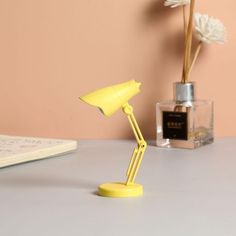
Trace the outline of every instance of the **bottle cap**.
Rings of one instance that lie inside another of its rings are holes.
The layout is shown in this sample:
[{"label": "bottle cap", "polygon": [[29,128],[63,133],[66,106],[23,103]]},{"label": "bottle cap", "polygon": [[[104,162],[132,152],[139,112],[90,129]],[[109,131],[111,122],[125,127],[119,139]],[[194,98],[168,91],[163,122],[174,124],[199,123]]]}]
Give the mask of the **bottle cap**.
[{"label": "bottle cap", "polygon": [[194,101],[195,99],[195,84],[194,82],[180,83],[182,82],[177,82],[175,83],[174,84],[174,100],[178,102],[187,102]]}]

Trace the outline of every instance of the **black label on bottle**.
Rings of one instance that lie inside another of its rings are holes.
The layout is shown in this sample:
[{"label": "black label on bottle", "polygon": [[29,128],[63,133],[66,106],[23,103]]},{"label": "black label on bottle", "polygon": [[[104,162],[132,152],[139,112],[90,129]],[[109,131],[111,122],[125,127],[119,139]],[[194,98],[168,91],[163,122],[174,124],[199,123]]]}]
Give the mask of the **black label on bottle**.
[{"label": "black label on bottle", "polygon": [[185,112],[171,112],[163,111],[163,134],[163,138],[166,139],[185,140],[189,139],[188,138],[188,134],[187,132],[188,128],[187,117],[187,113]]}]

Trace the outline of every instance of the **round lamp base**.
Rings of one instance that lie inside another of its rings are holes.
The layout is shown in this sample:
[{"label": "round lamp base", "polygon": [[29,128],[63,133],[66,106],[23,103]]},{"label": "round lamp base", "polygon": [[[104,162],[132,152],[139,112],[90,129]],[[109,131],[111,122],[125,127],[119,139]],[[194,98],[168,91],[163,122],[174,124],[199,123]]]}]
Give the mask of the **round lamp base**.
[{"label": "round lamp base", "polygon": [[133,183],[133,184],[126,185],[125,183],[106,183],[99,186],[98,191],[99,195],[106,197],[134,197],[139,196],[143,194],[143,189],[142,185]]}]

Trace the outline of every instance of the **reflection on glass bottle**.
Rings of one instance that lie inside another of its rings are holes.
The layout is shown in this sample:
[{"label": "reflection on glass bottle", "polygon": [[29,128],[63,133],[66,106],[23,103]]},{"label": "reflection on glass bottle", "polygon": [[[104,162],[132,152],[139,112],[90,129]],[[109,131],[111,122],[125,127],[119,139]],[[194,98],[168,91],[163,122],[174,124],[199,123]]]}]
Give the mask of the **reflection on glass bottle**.
[{"label": "reflection on glass bottle", "polygon": [[190,82],[184,83],[178,82],[174,84],[174,100],[161,102],[156,104],[157,134],[157,138],[156,142],[158,147],[179,148],[187,148],[192,149],[208,144],[212,143],[214,139],[213,132],[213,102],[205,100],[196,100],[195,97],[194,83]]}]

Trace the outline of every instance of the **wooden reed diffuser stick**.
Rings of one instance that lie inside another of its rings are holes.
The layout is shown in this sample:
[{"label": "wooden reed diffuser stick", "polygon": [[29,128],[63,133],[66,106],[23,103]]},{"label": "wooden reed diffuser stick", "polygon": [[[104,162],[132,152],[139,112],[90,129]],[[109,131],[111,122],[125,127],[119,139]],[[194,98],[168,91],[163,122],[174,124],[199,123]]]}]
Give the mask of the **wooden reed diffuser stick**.
[{"label": "wooden reed diffuser stick", "polygon": [[192,62],[191,62],[189,70],[189,74],[190,74],[193,67],[195,63],[201,49],[203,44],[202,41],[199,41],[199,42],[195,51]]},{"label": "wooden reed diffuser stick", "polygon": [[[182,6],[183,14],[183,18],[184,34],[184,48],[186,48],[187,31],[187,27],[186,16],[186,6],[184,5]],[[184,67],[185,63],[185,54],[184,52],[183,63],[182,78],[181,82],[184,83],[184,79],[185,69],[184,71],[185,65]]]},{"label": "wooden reed diffuser stick", "polygon": [[188,24],[186,40],[185,50],[184,61],[183,77],[182,82],[185,83],[188,81],[189,73],[190,63],[191,59],[192,43],[193,25],[193,20],[194,10],[195,0],[191,0],[190,7],[190,11]]},{"label": "wooden reed diffuser stick", "polygon": [[186,14],[186,5],[184,5],[182,6],[183,14],[183,18],[184,32],[185,40],[186,42],[187,29]]}]

